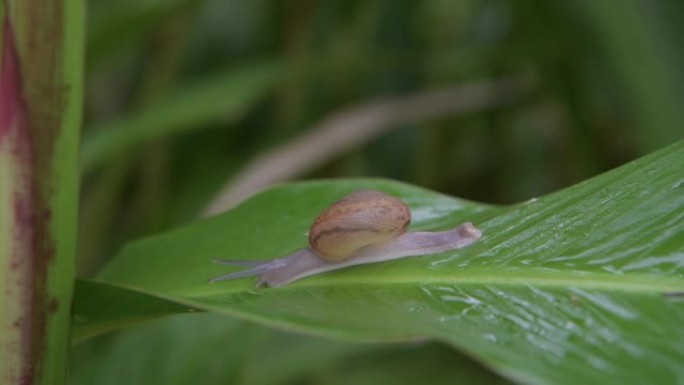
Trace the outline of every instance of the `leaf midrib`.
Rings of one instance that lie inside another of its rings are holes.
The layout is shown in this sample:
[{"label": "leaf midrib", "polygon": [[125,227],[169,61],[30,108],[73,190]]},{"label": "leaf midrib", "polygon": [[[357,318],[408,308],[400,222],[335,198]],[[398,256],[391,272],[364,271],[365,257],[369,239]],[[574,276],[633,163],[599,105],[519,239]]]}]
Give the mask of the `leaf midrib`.
[{"label": "leaf midrib", "polygon": [[213,291],[187,295],[182,292],[174,292],[173,295],[179,295],[188,298],[200,298],[204,296],[210,296],[242,293],[255,290],[286,290],[338,288],[342,286],[362,286],[403,285],[408,286],[431,285],[470,285],[493,286],[540,287],[562,289],[578,288],[594,290],[643,294],[664,294],[684,292],[684,279],[673,278],[653,277],[631,274],[627,276],[620,276],[596,273],[587,276],[549,273],[542,277],[538,275],[504,274],[494,276],[487,274],[451,275],[443,274],[427,276],[412,274],[400,275],[396,273],[388,276],[376,275],[356,275],[352,277],[329,277],[317,279],[306,280],[280,288],[245,289]]},{"label": "leaf midrib", "polygon": [[[584,289],[647,295],[658,295],[663,296],[671,293],[684,294],[684,279],[673,277],[666,278],[632,274],[628,276],[620,276],[599,273],[583,276],[568,276],[568,274],[548,273],[542,278],[538,275],[504,274],[493,276],[488,272],[471,272],[467,275],[441,275],[423,276],[412,274],[386,276],[354,274],[354,277],[333,276],[307,280],[279,288],[254,289],[251,285],[247,288],[194,294],[187,292],[171,292],[138,286],[134,283],[93,280],[99,284],[111,285],[183,305],[232,314],[231,315],[292,329],[311,332],[313,329],[286,322],[275,322],[271,319],[232,308],[228,309],[211,305],[207,300],[221,296],[249,293],[254,293],[254,290],[279,292],[328,288],[334,289],[343,286],[373,286],[404,285],[408,286],[427,285],[435,286],[441,285],[514,286],[524,288]],[[98,334],[99,326],[94,333]]]}]

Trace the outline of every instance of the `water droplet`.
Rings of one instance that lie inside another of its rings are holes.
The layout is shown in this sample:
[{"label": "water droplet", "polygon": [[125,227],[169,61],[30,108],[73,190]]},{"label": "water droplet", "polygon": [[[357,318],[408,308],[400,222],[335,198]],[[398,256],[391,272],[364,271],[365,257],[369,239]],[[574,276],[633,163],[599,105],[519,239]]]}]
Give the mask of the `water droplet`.
[{"label": "water droplet", "polygon": [[443,259],[431,262],[430,265],[431,268],[436,268],[440,267],[440,265],[447,263],[452,259],[450,258],[445,258],[447,259]]}]

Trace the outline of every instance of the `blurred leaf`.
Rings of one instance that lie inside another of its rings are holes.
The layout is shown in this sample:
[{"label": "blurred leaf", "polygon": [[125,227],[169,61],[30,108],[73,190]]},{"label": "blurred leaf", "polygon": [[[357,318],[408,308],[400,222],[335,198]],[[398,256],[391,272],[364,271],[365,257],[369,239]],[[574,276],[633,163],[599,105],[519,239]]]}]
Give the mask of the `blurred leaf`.
[{"label": "blurred leaf", "polygon": [[262,62],[234,69],[203,80],[202,82],[179,89],[176,93],[137,113],[133,113],[98,127],[93,127],[84,138],[82,156],[82,170],[86,174],[113,157],[123,154],[141,144],[154,140],[209,127],[207,123],[223,120],[231,121],[239,118],[256,101],[272,89],[282,74],[280,66],[274,62]]},{"label": "blurred leaf", "polygon": [[[684,159],[684,141],[559,193],[505,208],[494,207],[462,201],[403,184],[376,180],[352,180],[298,184],[270,189],[223,215],[131,244],[97,277],[101,281],[203,310],[214,311],[283,328],[343,338],[379,339],[429,336],[449,342],[476,357],[506,376],[527,383],[671,383],[684,375],[684,329],[680,328],[684,318],[684,237],[684,177],[680,169]],[[446,229],[469,219],[484,231],[484,239],[468,248],[436,255],[358,267],[312,277],[281,288],[254,288],[254,280],[247,279],[210,285],[207,279],[226,272],[227,268],[210,264],[211,258],[263,259],[281,256],[306,245],[305,232],[316,213],[343,194],[359,188],[375,188],[403,198],[411,207],[414,215],[412,229]],[[102,322],[100,305],[77,303],[78,330],[87,326],[91,332]],[[113,318],[102,330],[117,323]]]},{"label": "blurred leaf", "polygon": [[245,354],[244,348],[258,340],[260,328],[226,319],[206,318],[204,323],[190,317],[173,317],[137,328],[102,339],[96,339],[76,347],[72,355],[73,366],[70,384],[180,384],[187,383],[199,384],[232,383],[226,379],[235,378],[241,361],[241,355]]},{"label": "blurred leaf", "polygon": [[187,11],[188,5],[193,1],[183,0],[168,0],[164,1],[120,1],[116,2],[100,1],[90,1],[89,6],[89,33],[87,55],[90,69],[97,68],[114,60],[133,47],[140,46],[145,42],[146,35],[151,34],[164,20],[181,11]]},{"label": "blurred leaf", "polygon": [[[74,315],[74,323],[82,324],[76,339],[83,339],[99,334],[104,330],[119,328],[124,324],[133,324],[159,317],[159,315],[190,312],[195,311],[193,308],[132,290],[127,290],[117,286],[86,281],[77,281],[74,301],[86,308],[99,310],[95,313],[89,313],[86,324],[79,314]],[[102,307],[102,303],[108,303],[107,307]]]},{"label": "blurred leaf", "polygon": [[165,383],[170,384],[294,384],[322,382],[328,384],[380,384],[411,385],[423,381],[430,384],[489,384],[506,382],[452,350],[433,343],[387,344],[362,344],[293,335],[211,314],[171,317],[123,332],[99,338],[77,346],[72,353],[73,363],[71,385],[104,385],[125,383],[129,385]]},{"label": "blurred leaf", "polygon": [[682,138],[682,126],[684,122],[684,114],[681,105],[683,101],[681,89],[681,68],[684,64],[678,55],[681,51],[681,36],[664,33],[663,28],[667,28],[667,20],[656,13],[655,9],[661,7],[666,2],[652,4],[636,0],[621,1],[617,2],[584,0],[571,5],[578,7],[583,11],[590,28],[594,33],[599,55],[604,56],[622,85],[622,93],[629,107],[627,112],[639,121],[636,134],[643,152],[651,151],[671,142]]}]

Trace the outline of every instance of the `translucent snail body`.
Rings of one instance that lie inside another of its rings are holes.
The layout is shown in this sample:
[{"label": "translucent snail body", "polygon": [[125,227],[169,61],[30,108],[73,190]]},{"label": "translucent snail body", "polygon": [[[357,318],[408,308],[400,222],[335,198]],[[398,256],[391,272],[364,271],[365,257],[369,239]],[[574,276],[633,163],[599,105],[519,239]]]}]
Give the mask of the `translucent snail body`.
[{"label": "translucent snail body", "polygon": [[381,192],[372,190],[360,190],[347,195],[322,212],[314,221],[309,232],[309,247],[298,251],[288,256],[267,261],[250,261],[216,260],[220,264],[247,266],[247,270],[216,277],[213,282],[251,276],[259,276],[258,286],[278,287],[305,277],[350,266],[391,260],[413,256],[433,254],[466,246],[478,240],[482,233],[470,223],[465,223],[454,229],[437,232],[406,232],[411,220],[410,209],[401,200]]}]

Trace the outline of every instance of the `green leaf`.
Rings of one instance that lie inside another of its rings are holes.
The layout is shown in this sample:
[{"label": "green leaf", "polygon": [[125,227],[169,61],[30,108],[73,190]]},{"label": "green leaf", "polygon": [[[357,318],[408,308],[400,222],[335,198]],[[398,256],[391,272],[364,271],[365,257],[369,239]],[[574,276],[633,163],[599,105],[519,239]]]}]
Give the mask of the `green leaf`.
[{"label": "green leaf", "polygon": [[[684,295],[684,173],[684,141],[563,191],[508,207],[495,207],[463,201],[400,183],[378,180],[351,180],[304,183],[274,188],[258,195],[224,215],[130,244],[107,266],[90,289],[106,284],[199,309],[217,312],[291,330],[346,339],[377,340],[427,336],[446,341],[512,379],[527,383],[672,383],[684,376]],[[210,263],[214,257],[259,260],[282,256],[306,245],[305,234],[312,219],[326,204],[357,188],[376,188],[402,198],[413,210],[412,230],[440,230],[469,220],[484,231],[484,239],[466,248],[440,254],[356,267],[308,278],[280,288],[255,288],[253,278],[210,285],[207,280],[230,269]],[[76,303],[81,328],[88,327],[91,333],[102,323],[100,304]],[[104,330],[116,324],[117,319],[110,319]],[[126,307],[126,293],[120,306]]]},{"label": "green leaf", "polygon": [[605,59],[613,69],[613,74],[619,81],[620,93],[630,108],[625,112],[636,120],[638,145],[645,150],[652,150],[681,137],[681,127],[684,122],[684,115],[681,104],[684,100],[677,86],[683,59],[678,56],[678,50],[664,48],[676,43],[671,40],[680,38],[678,33],[666,33],[669,26],[667,20],[658,12],[667,12],[668,3],[652,4],[631,0],[621,2],[621,7],[616,7],[609,3],[589,0],[583,0],[570,5],[580,9],[587,24],[587,30],[593,32],[593,36],[586,38],[597,45],[595,55]]},{"label": "green leaf", "polygon": [[[363,344],[294,335],[212,314],[198,314],[170,317],[119,333],[92,340],[75,346],[72,355],[71,385],[120,384],[134,385],[153,384],[224,384],[228,383],[249,385],[320,383],[331,384],[380,384],[411,385],[423,382],[431,384],[488,384],[505,382],[490,372],[448,348],[434,343],[382,344]],[[402,372],[392,369],[402,367]]]},{"label": "green leaf", "polygon": [[257,100],[268,92],[281,78],[283,72],[281,66],[274,62],[260,62],[229,70],[207,78],[200,82],[183,87],[165,99],[148,108],[91,129],[84,139],[82,155],[82,173],[86,174],[110,159],[142,144],[160,138],[164,138],[206,128],[207,123],[221,120],[233,120],[240,117]]}]

